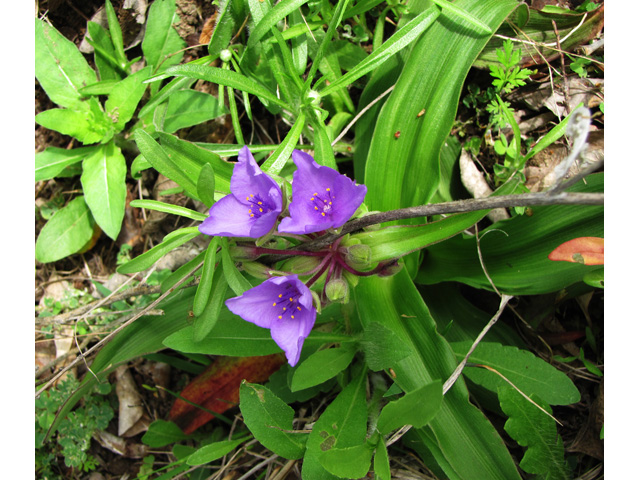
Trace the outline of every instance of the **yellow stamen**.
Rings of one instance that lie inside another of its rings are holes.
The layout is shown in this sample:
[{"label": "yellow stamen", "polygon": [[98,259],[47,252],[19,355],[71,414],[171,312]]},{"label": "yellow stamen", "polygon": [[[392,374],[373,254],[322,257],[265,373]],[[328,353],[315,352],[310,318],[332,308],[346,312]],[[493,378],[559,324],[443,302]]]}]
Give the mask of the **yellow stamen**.
[{"label": "yellow stamen", "polygon": [[278,298],[282,298],[282,296],[284,295],[280,294],[279,293]]},{"label": "yellow stamen", "polygon": [[321,214],[323,217],[326,216],[326,215],[323,211]]},{"label": "yellow stamen", "polygon": [[278,316],[278,319],[282,319],[282,316]]},{"label": "yellow stamen", "polygon": [[294,315],[291,315],[291,319],[294,319]]},{"label": "yellow stamen", "polygon": [[330,191],[330,188],[326,188],[326,191]]},{"label": "yellow stamen", "polygon": [[276,306],[276,302],[274,302],[272,306]]},{"label": "yellow stamen", "polygon": [[301,311],[301,307],[299,306],[298,305],[297,310]]}]

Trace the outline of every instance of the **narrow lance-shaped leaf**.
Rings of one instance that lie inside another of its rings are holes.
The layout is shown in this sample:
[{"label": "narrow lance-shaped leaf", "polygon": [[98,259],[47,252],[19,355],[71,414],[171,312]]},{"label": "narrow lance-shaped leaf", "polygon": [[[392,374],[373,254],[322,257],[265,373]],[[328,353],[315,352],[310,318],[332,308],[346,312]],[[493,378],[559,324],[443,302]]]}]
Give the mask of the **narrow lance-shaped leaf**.
[{"label": "narrow lance-shaped leaf", "polygon": [[148,209],[162,212],[185,217],[197,221],[203,221],[206,217],[206,215],[188,208],[153,200],[134,200],[129,203],[131,207]]},{"label": "narrow lance-shaped leaf", "polygon": [[294,124],[285,138],[282,142],[269,158],[263,163],[261,167],[264,172],[273,176],[278,175],[291,155],[297,143],[299,137],[305,125],[306,117],[304,113],[300,113]]},{"label": "narrow lance-shaped leaf", "polygon": [[208,336],[219,320],[221,311],[224,305],[224,301],[227,297],[228,285],[223,273],[223,269],[219,266],[215,270],[213,276],[210,293],[206,304],[202,312],[194,319],[193,338],[193,342],[201,342],[204,338]]},{"label": "narrow lance-shaped leaf", "polygon": [[174,54],[185,47],[185,43],[175,29],[173,25],[179,21],[176,12],[175,0],[156,0],[150,5],[145,34],[142,44],[143,53],[148,65],[152,65],[155,71],[168,66],[179,63],[182,59],[182,54]]},{"label": "narrow lance-shaped leaf", "polygon": [[106,0],[105,9],[107,16],[111,38],[116,56],[119,62],[121,67],[125,66],[128,61],[124,52],[124,48],[122,31],[119,24],[117,15],[110,1]]},{"label": "narrow lance-shaped leaf", "polygon": [[236,295],[240,295],[252,287],[251,283],[246,279],[238,269],[230,255],[228,245],[226,238],[221,238],[220,242],[221,248],[221,257],[224,274],[230,287]]},{"label": "narrow lance-shaped leaf", "polygon": [[48,180],[55,177],[68,166],[73,165],[92,155],[101,146],[92,146],[88,147],[82,147],[69,150],[55,147],[47,147],[44,151],[40,152],[35,155],[35,182],[39,181]]},{"label": "narrow lance-shaped leaf", "polygon": [[298,9],[303,4],[309,0],[282,0],[269,10],[267,14],[262,17],[251,34],[247,44],[247,48],[251,48],[259,42],[265,34],[269,32],[273,26],[274,26],[293,11]]},{"label": "narrow lance-shaped leaf", "polygon": [[212,291],[214,273],[216,266],[216,254],[218,246],[218,237],[212,237],[210,242],[207,248],[207,252],[205,256],[202,274],[194,299],[193,312],[195,316],[200,316],[204,310],[207,304]]}]

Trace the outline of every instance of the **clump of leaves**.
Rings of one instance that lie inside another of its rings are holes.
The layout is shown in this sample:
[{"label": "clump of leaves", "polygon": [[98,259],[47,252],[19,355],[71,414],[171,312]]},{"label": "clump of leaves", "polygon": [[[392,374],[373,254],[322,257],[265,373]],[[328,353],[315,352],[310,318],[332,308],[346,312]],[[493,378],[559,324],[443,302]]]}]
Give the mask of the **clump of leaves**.
[{"label": "clump of leaves", "polygon": [[99,395],[88,395],[84,397],[83,405],[71,412],[59,425],[57,436],[44,443],[44,439],[47,431],[54,421],[56,413],[61,405],[70,397],[79,384],[78,380],[73,377],[68,377],[55,388],[43,393],[35,402],[36,413],[35,428],[36,450],[35,454],[36,472],[39,478],[54,478],[58,456],[63,456],[65,466],[87,472],[93,470],[97,467],[96,459],[87,453],[93,433],[106,428],[114,415],[113,409],[105,396],[110,392],[110,385],[106,383],[97,385],[96,390]]}]

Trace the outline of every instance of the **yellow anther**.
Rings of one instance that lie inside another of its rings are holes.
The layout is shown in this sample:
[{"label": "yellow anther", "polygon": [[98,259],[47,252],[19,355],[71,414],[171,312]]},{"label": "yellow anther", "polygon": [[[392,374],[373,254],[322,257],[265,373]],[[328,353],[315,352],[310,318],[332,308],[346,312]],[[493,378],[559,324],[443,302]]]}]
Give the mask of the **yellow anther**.
[{"label": "yellow anther", "polygon": [[251,213],[250,217],[254,217],[254,214]]},{"label": "yellow anther", "polygon": [[246,197],[247,202],[250,198],[251,197]]},{"label": "yellow anther", "polygon": [[274,302],[272,306],[276,306],[276,302]]},{"label": "yellow anther", "polygon": [[321,214],[323,217],[326,216],[326,215],[323,211]]},{"label": "yellow anther", "polygon": [[330,188],[326,188],[326,191],[330,191]]},{"label": "yellow anther", "polygon": [[282,319],[282,316],[278,316],[278,319]]},{"label": "yellow anther", "polygon": [[286,307],[283,307],[283,311],[286,311]]},{"label": "yellow anther", "polygon": [[263,212],[263,209],[261,208],[258,209],[260,210],[258,211]]},{"label": "yellow anther", "polygon": [[317,193],[312,194],[315,196],[316,196],[319,194]]},{"label": "yellow anther", "polygon": [[301,311],[301,307],[299,306],[298,305],[297,310]]},{"label": "yellow anther", "polygon": [[291,296],[289,299],[290,302],[293,302],[293,298]]},{"label": "yellow anther", "polygon": [[282,298],[282,296],[284,295],[280,294],[279,293],[278,298]]},{"label": "yellow anther", "polygon": [[316,207],[314,207],[315,210],[319,210],[318,209],[317,205]]},{"label": "yellow anther", "polygon": [[291,319],[294,319],[294,315],[291,315]]},{"label": "yellow anther", "polygon": [[250,194],[250,197],[254,197],[254,195],[252,194]]},{"label": "yellow anther", "polygon": [[258,205],[262,205],[262,202],[260,201],[257,202]]}]

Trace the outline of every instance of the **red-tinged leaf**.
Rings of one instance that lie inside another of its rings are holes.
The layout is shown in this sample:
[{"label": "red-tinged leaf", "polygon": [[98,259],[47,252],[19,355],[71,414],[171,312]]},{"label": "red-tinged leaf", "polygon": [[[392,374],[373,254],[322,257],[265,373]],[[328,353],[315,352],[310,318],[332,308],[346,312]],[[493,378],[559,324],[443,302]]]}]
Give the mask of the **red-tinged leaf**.
[{"label": "red-tinged leaf", "polygon": [[[193,403],[213,412],[220,414],[238,405],[239,401],[239,388],[242,380],[252,383],[259,383],[264,382],[285,363],[283,355],[279,354],[251,357],[217,357],[211,365],[197,377],[181,392],[181,396]],[[189,434],[216,417],[209,413],[178,398],[172,408],[169,415],[170,419],[180,427],[185,434]]]},{"label": "red-tinged leaf", "polygon": [[576,263],[581,263],[585,265],[604,265],[604,238],[596,237],[579,237],[566,242],[562,244],[552,251],[548,256],[549,260],[556,261],[566,261]]}]

